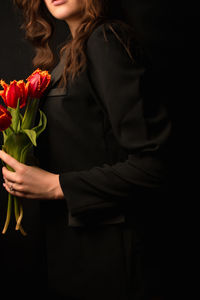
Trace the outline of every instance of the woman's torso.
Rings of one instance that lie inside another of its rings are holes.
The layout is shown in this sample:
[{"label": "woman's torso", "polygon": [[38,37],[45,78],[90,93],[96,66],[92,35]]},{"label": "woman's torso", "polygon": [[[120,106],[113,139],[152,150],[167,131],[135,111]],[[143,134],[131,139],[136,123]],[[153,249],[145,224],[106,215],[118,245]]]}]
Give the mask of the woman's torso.
[{"label": "woman's torso", "polygon": [[96,166],[102,166],[104,163],[113,164],[127,157],[127,153],[118,144],[112,132],[108,117],[93,88],[90,82],[87,69],[66,88],[58,88],[58,79],[61,77],[63,65],[61,61],[52,73],[52,83],[51,88],[45,97],[41,101],[41,108],[47,117],[47,126],[45,130],[38,139],[38,145],[36,151],[41,167],[51,172],[58,173],[73,171],[86,170]]}]

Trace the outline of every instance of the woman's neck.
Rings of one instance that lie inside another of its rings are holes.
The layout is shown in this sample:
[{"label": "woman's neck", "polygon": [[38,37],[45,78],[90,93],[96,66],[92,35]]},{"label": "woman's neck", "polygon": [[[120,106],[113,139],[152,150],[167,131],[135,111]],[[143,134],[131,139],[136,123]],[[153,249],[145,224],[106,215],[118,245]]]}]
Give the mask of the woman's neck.
[{"label": "woman's neck", "polygon": [[77,29],[81,23],[81,20],[79,19],[77,20],[70,21],[68,20],[65,22],[68,24],[72,37],[74,38],[76,34]]}]

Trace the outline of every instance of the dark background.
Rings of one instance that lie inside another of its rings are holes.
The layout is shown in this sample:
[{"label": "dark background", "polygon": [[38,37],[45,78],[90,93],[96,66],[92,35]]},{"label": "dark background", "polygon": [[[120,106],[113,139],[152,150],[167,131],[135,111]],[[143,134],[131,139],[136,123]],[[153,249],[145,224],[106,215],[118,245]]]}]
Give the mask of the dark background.
[{"label": "dark background", "polygon": [[[148,55],[151,59],[153,67],[153,76],[157,83],[157,92],[168,99],[174,127],[174,153],[172,160],[176,163],[173,172],[175,178],[180,175],[178,166],[180,162],[179,149],[184,137],[179,124],[181,117],[180,103],[183,105],[179,92],[181,86],[180,81],[183,60],[181,54],[184,47],[184,37],[183,26],[185,13],[173,3],[163,0],[124,0],[122,3],[128,20],[134,26],[136,34]],[[41,253],[39,214],[39,209],[37,201],[29,200],[24,203],[24,213],[23,226],[28,233],[27,237],[22,237],[19,232],[14,231],[14,223],[11,223],[6,235],[0,235],[0,284],[2,296],[5,292],[7,296],[15,294],[30,297],[30,293],[36,297],[42,274],[39,267],[44,263]],[[12,7],[12,0],[1,1],[0,18],[0,31],[1,35],[0,58],[0,78],[8,82],[15,79],[26,79],[33,70],[31,62],[33,55],[33,50],[29,44],[24,39],[24,32],[20,29],[21,19],[17,10]],[[2,186],[2,177],[0,174],[0,228],[2,228],[4,223],[7,195]],[[57,45],[65,39],[66,29],[65,24],[59,21],[55,34],[55,45]],[[171,210],[176,211],[172,196],[166,208],[166,212],[172,220],[175,213],[171,215]],[[166,238],[171,245],[174,241],[173,237],[176,232],[175,227],[172,231],[172,225],[168,225],[168,234]],[[164,285],[162,293],[168,293],[170,286],[174,284],[170,279],[168,287]],[[177,195],[177,181],[172,180],[174,195]],[[167,252],[166,265],[169,261],[171,248],[168,244]],[[2,143],[2,135],[1,137],[0,146]]]}]

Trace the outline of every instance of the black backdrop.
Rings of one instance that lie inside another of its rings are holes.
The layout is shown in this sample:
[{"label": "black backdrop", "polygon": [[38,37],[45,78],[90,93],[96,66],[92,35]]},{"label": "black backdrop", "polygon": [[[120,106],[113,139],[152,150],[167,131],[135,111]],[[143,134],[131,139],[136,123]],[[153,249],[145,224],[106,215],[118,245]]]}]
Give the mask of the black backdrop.
[{"label": "black backdrop", "polygon": [[[152,60],[154,67],[154,76],[157,76],[158,82],[158,89],[168,97],[172,108],[172,117],[176,126],[179,103],[176,93],[175,87],[177,83],[175,79],[179,75],[180,60],[179,55],[183,47],[183,34],[181,25],[184,19],[184,15],[177,11],[173,4],[169,6],[168,1],[148,0],[124,0],[121,7],[126,11],[127,19],[135,28],[135,32]],[[12,223],[6,235],[0,235],[0,287],[2,296],[4,292],[8,295],[20,295],[21,291],[23,296],[37,295],[41,275],[40,266],[44,263],[41,255],[39,221],[39,209],[37,201],[30,200],[24,203],[24,216],[23,223],[24,227],[28,232],[28,236],[24,238],[17,232],[13,231],[14,225]],[[33,51],[30,45],[23,39],[24,33],[19,29],[21,20],[19,15],[12,5],[12,0],[1,1],[0,18],[0,31],[1,35],[0,58],[0,78],[9,81],[15,79],[25,79],[33,70],[31,63],[33,55]],[[2,177],[0,174],[0,228],[2,228],[4,221],[7,196],[2,187]],[[54,41],[56,46],[65,38],[66,32],[66,28],[62,22],[57,25]],[[0,146],[2,142],[1,136]]]}]

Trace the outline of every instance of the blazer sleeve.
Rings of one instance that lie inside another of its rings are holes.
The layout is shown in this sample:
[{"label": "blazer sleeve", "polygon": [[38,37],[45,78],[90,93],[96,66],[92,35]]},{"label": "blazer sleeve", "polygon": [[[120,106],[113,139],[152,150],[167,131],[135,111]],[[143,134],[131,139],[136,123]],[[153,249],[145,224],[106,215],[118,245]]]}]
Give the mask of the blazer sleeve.
[{"label": "blazer sleeve", "polygon": [[105,109],[107,114],[115,137],[119,145],[128,152],[127,160],[117,162],[113,165],[105,164],[100,167],[95,165],[91,170],[76,171],[60,174],[60,183],[72,215],[77,216],[85,213],[108,209],[117,205],[125,205],[129,202],[141,201],[135,195],[140,191],[160,191],[166,184],[166,153],[167,143],[170,135],[171,125],[165,105],[147,97],[144,99],[141,94],[141,84],[145,71],[143,67],[138,66],[135,62],[131,60],[124,47],[111,30],[107,27],[103,31],[103,26],[99,26],[90,37],[87,44],[88,68],[91,84],[95,92]]}]

